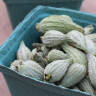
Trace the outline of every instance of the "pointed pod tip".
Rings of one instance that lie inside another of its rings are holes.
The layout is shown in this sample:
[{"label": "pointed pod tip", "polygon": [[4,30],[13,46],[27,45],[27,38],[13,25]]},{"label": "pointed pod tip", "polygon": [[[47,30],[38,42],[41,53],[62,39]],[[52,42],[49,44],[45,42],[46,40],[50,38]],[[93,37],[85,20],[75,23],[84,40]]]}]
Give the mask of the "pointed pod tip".
[{"label": "pointed pod tip", "polygon": [[23,40],[22,40],[20,44],[20,46],[26,45],[25,44]]}]

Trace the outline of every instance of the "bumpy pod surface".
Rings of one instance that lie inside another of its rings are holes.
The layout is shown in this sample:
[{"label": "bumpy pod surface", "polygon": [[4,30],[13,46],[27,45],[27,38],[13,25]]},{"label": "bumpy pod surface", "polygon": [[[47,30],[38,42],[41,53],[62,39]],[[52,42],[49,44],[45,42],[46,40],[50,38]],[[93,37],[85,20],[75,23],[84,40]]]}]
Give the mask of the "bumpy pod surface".
[{"label": "bumpy pod surface", "polygon": [[45,81],[51,82],[55,82],[60,80],[65,74],[69,66],[72,62],[72,59],[68,59],[66,60],[58,60],[54,61],[46,66],[46,67],[44,71],[44,77]]},{"label": "bumpy pod surface", "polygon": [[67,44],[63,44],[62,47],[65,52],[72,58],[74,63],[76,63],[83,64],[87,66],[87,62],[88,64],[87,59],[87,58],[85,54],[81,51]]},{"label": "bumpy pod surface", "polygon": [[51,50],[48,54],[48,61],[51,62],[57,60],[64,60],[68,58],[67,54],[66,54],[62,51],[55,49]]},{"label": "bumpy pod surface", "polygon": [[44,69],[37,63],[34,61],[29,60],[24,62],[23,62],[21,66],[18,66],[18,72],[19,74],[33,78],[35,78],[39,80],[42,80],[43,78]]},{"label": "bumpy pod surface", "polygon": [[63,78],[61,82],[61,85],[65,87],[71,87],[78,83],[85,77],[86,73],[86,67],[82,64],[83,65],[76,63],[75,63],[71,65],[68,70],[66,74]]},{"label": "bumpy pod surface", "polygon": [[73,30],[67,34],[67,41],[69,42],[74,46],[80,49],[85,51],[86,50],[86,46],[85,37],[81,32],[74,30]]},{"label": "bumpy pod surface", "polygon": [[86,44],[86,52],[91,54],[96,55],[96,44],[89,38],[85,36]]},{"label": "bumpy pod surface", "polygon": [[46,31],[53,30],[61,31],[63,33],[68,33],[69,31],[76,30],[82,32],[84,32],[84,29],[79,25],[73,22],[71,18],[69,16],[65,15],[54,15],[47,17],[42,20],[41,21],[41,22],[36,25],[36,29],[40,32],[45,33]]},{"label": "bumpy pod surface", "polygon": [[87,55],[88,61],[88,69],[89,77],[93,86],[96,88],[96,57],[94,55],[90,54]]},{"label": "bumpy pod surface", "polygon": [[49,47],[53,47],[59,45],[64,42],[64,41],[66,38],[66,36],[60,32],[55,30],[50,30],[52,31],[48,31],[44,34],[45,35],[41,37],[41,39],[43,43],[44,44]]},{"label": "bumpy pod surface", "polygon": [[85,79],[81,81],[79,85],[78,85],[80,88],[81,89],[85,92],[89,93],[90,95],[94,95],[94,90],[92,86],[87,78],[85,78]]}]

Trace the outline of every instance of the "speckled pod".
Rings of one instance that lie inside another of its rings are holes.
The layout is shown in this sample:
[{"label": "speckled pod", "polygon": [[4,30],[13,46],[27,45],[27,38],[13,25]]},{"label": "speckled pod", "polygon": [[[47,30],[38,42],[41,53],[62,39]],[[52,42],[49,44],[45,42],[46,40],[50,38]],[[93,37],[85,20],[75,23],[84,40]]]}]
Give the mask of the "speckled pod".
[{"label": "speckled pod", "polygon": [[44,44],[49,47],[53,47],[59,45],[64,42],[64,41],[66,38],[66,36],[62,33],[58,31],[54,30],[50,30],[52,31],[48,31],[44,34],[45,35],[41,37],[41,39],[43,43]]},{"label": "speckled pod", "polygon": [[91,34],[85,36],[87,37],[92,40],[92,41],[96,43],[96,33]]},{"label": "speckled pod", "polygon": [[33,58],[33,59],[41,65],[41,67],[45,68],[45,67],[48,63],[47,59],[43,58],[43,57],[40,53],[39,51],[38,53],[36,53]]},{"label": "speckled pod", "polygon": [[51,82],[55,82],[61,80],[61,79],[65,74],[69,66],[72,62],[72,59],[69,59],[65,60],[60,60],[54,61],[46,66],[46,67],[44,71],[44,77],[45,81]]},{"label": "speckled pod", "polygon": [[15,71],[18,71],[18,66],[21,66],[23,61],[21,60],[15,60],[11,63],[10,68],[11,69]]},{"label": "speckled pod", "polygon": [[60,85],[64,86],[65,87],[71,87],[78,83],[85,77],[86,73],[86,67],[82,64],[83,65],[76,63],[75,63],[71,65],[68,70],[66,74],[63,78]]},{"label": "speckled pod", "polygon": [[87,55],[88,61],[88,69],[89,77],[93,86],[96,88],[96,57],[94,55],[90,54]]},{"label": "speckled pod", "polygon": [[57,60],[64,60],[68,58],[68,55],[66,54],[62,51],[55,49],[51,50],[48,54],[48,61],[51,62]]},{"label": "speckled pod", "polygon": [[25,60],[30,60],[31,58],[31,52],[29,48],[25,46],[27,45],[24,44],[24,41],[22,41],[19,48],[17,52],[17,59],[27,61]]},{"label": "speckled pod", "polygon": [[89,53],[95,55],[96,55],[96,45],[92,40],[85,36],[86,44],[86,49],[87,53]]},{"label": "speckled pod", "polygon": [[81,32],[84,32],[84,29],[79,25],[73,22],[71,18],[69,16],[65,15],[53,15],[48,17],[47,17],[42,20],[41,22],[36,25],[36,29],[40,32],[45,33],[46,31],[53,30],[61,31],[63,33],[67,33],[72,30],[77,30]]},{"label": "speckled pod", "polygon": [[91,34],[94,30],[94,29],[93,25],[89,25],[85,27],[84,30],[84,34],[86,35]]},{"label": "speckled pod", "polygon": [[94,95],[94,90],[88,79],[89,78],[85,78],[85,79],[81,81],[79,85],[78,85],[82,91],[89,93],[90,95]]},{"label": "speckled pod", "polygon": [[43,52],[43,56],[47,56],[49,51],[49,50],[44,44],[40,43],[34,43],[31,45],[37,49],[37,51],[42,51]]},{"label": "speckled pod", "polygon": [[83,64],[87,66],[87,62],[88,64],[87,59],[87,58],[85,54],[79,50],[67,44],[63,44],[62,47],[65,52],[72,58],[74,63],[76,63]]},{"label": "speckled pod", "polygon": [[43,78],[43,74],[44,70],[39,64],[34,61],[29,60],[24,62],[23,62],[21,66],[17,66],[18,68],[18,73],[22,75],[27,76],[31,78],[35,78],[39,80],[42,80]]},{"label": "speckled pod", "polygon": [[73,45],[74,46],[80,49],[85,51],[86,49],[86,44],[84,35],[80,32],[75,30],[73,30],[67,34],[67,41]]}]

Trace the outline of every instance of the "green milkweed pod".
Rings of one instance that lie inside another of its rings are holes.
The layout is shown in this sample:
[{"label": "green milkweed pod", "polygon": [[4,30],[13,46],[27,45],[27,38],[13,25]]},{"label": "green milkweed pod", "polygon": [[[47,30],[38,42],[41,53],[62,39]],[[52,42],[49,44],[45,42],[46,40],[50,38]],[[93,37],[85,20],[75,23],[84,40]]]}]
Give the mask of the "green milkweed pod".
[{"label": "green milkweed pod", "polygon": [[94,90],[91,84],[88,79],[89,78],[84,78],[80,83],[78,86],[81,87],[79,88],[85,92],[89,93],[90,95],[94,95]]},{"label": "green milkweed pod", "polygon": [[57,60],[64,60],[68,58],[67,54],[66,54],[62,51],[55,49],[51,50],[48,54],[48,61],[51,62]]},{"label": "green milkweed pod", "polygon": [[88,71],[89,77],[93,86],[96,88],[96,57],[94,55],[90,54],[87,55],[88,63]]},{"label": "green milkweed pod", "polygon": [[19,48],[17,52],[17,59],[26,61],[27,60],[31,60],[31,52],[29,48],[24,44],[24,41],[22,41]]},{"label": "green milkweed pod", "polygon": [[85,76],[86,74],[86,70],[87,72],[85,65],[82,64],[82,65],[78,63],[73,63],[75,64],[72,64],[69,68],[67,72],[63,78],[60,84],[61,85],[65,87],[71,87],[75,85],[81,81]]},{"label": "green milkweed pod", "polygon": [[36,29],[40,32],[45,33],[46,31],[53,30],[61,31],[63,33],[68,33],[69,31],[76,30],[82,32],[84,32],[84,29],[79,25],[73,22],[71,18],[69,16],[65,15],[52,15],[50,16],[49,16],[43,19],[43,21],[42,19],[40,23],[36,24]]},{"label": "green milkweed pod", "polygon": [[44,70],[39,64],[34,61],[29,60],[27,61],[23,61],[21,65],[19,65],[13,66],[17,68],[17,72],[22,75],[27,76],[31,78],[35,78],[39,80],[42,80],[43,78],[43,74]]},{"label": "green milkweed pod", "polygon": [[86,45],[86,49],[87,53],[89,53],[95,55],[96,55],[96,44],[89,38],[85,36]]},{"label": "green milkweed pod", "polygon": [[72,58],[74,63],[76,63],[83,64],[87,66],[87,62],[88,64],[87,59],[87,58],[85,54],[81,51],[67,44],[63,44],[62,47],[65,52]]},{"label": "green milkweed pod", "polygon": [[85,37],[81,32],[74,30],[73,30],[68,33],[67,34],[66,38],[68,39],[66,40],[74,46],[84,51],[86,50],[86,46]]},{"label": "green milkweed pod", "polygon": [[57,60],[52,62],[45,67],[44,74],[44,80],[50,82],[55,82],[61,80],[61,79],[65,74],[67,70],[70,65],[71,63],[72,65],[72,59],[69,59],[65,60]]},{"label": "green milkweed pod", "polygon": [[62,33],[58,31],[54,30],[49,30],[51,31],[47,31],[44,35],[44,36],[41,37],[41,39],[43,43],[44,44],[49,47],[53,47],[59,45],[64,42],[64,41],[66,38],[66,36]]}]

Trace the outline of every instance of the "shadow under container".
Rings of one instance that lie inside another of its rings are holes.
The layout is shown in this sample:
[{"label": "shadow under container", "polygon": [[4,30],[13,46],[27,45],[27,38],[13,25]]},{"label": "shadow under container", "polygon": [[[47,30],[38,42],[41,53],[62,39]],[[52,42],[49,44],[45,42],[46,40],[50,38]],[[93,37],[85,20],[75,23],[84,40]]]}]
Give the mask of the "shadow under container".
[{"label": "shadow under container", "polygon": [[62,8],[57,8],[45,6],[38,6],[27,15],[24,19],[16,28],[9,38],[4,43],[0,48],[0,72],[2,72],[3,73],[6,80],[9,88],[12,95],[13,96],[92,96],[86,93],[87,92],[82,92],[78,90],[74,90],[63,87],[59,87],[54,85],[50,83],[48,83],[31,78],[23,76],[15,72],[10,69],[9,68],[10,64],[16,59],[16,53],[19,47],[21,41],[24,40],[25,44],[31,49],[32,49],[32,46],[31,46],[33,42],[39,42],[40,40],[40,33],[36,31],[35,25],[41,20],[46,17],[54,14],[61,15],[69,15],[72,19],[75,22],[79,24],[84,27],[85,26],[89,24],[93,24],[95,28],[95,33],[96,31],[96,15],[88,14],[90,13],[85,13],[78,11]]}]

